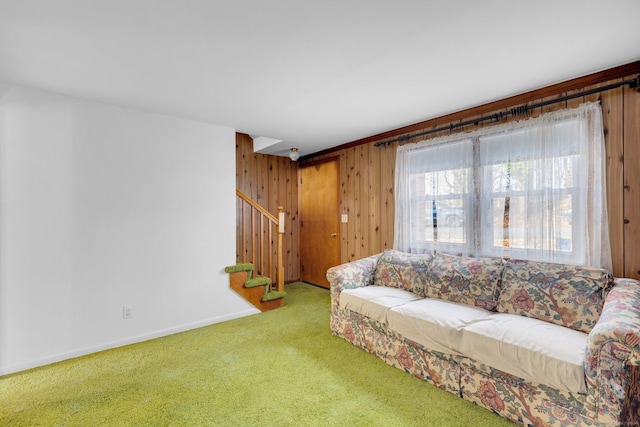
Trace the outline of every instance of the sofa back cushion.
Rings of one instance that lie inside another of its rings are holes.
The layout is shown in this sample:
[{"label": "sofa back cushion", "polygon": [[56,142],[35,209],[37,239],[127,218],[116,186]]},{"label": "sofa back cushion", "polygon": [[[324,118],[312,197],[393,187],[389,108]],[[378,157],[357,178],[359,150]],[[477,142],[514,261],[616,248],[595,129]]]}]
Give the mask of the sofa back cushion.
[{"label": "sofa back cushion", "polygon": [[589,333],[600,317],[604,292],[609,288],[612,279],[606,270],[562,264],[521,260],[509,260],[504,270],[497,308],[498,312],[521,315],[546,321],[587,333]]},{"label": "sofa back cushion", "polygon": [[378,260],[374,276],[374,285],[381,286],[397,287],[424,297],[424,291],[427,274],[433,255],[429,253],[425,254],[412,254],[390,249],[384,251]]},{"label": "sofa back cushion", "polygon": [[490,257],[470,258],[437,253],[429,270],[425,293],[427,297],[437,298],[479,307],[492,311],[496,305],[496,300],[503,268],[503,262],[501,258]]}]

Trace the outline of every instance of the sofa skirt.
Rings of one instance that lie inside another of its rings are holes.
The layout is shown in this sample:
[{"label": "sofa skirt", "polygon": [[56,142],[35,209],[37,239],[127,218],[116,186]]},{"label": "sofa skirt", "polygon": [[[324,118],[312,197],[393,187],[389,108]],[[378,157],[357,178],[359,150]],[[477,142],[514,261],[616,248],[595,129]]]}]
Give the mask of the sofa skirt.
[{"label": "sofa skirt", "polygon": [[333,334],[378,357],[387,363],[435,386],[472,402],[514,422],[524,426],[543,426],[550,425],[567,427],[574,426],[611,426],[611,420],[607,423],[600,423],[594,420],[595,409],[587,395],[562,391],[540,384],[535,384],[477,362],[472,359],[430,351],[419,344],[404,338],[380,322],[332,304],[331,321],[331,330]]}]

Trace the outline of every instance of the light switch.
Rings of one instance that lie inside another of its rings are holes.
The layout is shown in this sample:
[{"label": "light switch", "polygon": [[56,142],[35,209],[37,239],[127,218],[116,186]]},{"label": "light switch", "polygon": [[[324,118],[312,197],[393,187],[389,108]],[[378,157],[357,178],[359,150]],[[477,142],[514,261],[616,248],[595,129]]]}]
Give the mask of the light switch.
[{"label": "light switch", "polygon": [[342,214],[341,217],[341,222],[344,223],[348,223],[348,214]]}]

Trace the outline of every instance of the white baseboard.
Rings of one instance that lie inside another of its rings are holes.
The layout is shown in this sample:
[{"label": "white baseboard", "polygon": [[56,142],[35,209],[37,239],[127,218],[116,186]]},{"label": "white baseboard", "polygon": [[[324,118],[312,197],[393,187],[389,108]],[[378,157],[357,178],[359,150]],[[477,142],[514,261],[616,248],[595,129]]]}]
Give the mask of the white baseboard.
[{"label": "white baseboard", "polygon": [[220,316],[196,322],[156,331],[151,332],[107,343],[76,350],[25,363],[7,366],[0,368],[0,375],[6,375],[62,361],[102,351],[166,336],[231,320],[254,314],[261,313],[258,309],[253,308],[230,314],[231,315]]}]

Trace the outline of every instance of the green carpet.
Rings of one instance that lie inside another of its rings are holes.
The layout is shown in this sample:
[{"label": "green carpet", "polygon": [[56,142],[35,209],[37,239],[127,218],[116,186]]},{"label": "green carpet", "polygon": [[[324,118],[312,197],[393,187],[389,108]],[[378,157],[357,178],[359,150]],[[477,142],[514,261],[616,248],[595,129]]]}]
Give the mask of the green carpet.
[{"label": "green carpet", "polygon": [[15,374],[0,377],[0,426],[369,426],[513,426],[509,422],[475,405],[434,387],[384,363],[375,357],[330,334],[329,325],[329,292],[300,282],[286,286],[285,306],[280,309],[111,350]]}]

